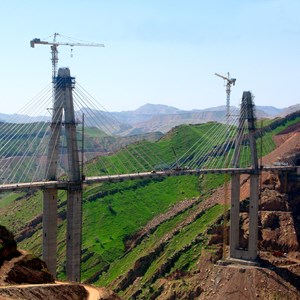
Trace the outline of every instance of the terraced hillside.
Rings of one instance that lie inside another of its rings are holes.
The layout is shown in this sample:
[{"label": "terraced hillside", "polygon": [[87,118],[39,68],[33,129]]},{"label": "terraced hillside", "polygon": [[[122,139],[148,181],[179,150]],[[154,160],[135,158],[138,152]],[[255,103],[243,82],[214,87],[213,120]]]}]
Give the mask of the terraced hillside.
[{"label": "terraced hillside", "polygon": [[[98,184],[84,187],[83,220],[82,275],[83,279],[93,283],[112,287],[126,298],[135,294],[142,296],[148,293],[155,295],[154,284],[160,278],[181,276],[188,272],[194,272],[199,266],[199,252],[211,253],[212,259],[220,256],[220,248],[210,244],[212,230],[219,221],[221,225],[224,212],[222,191],[217,188],[227,179],[220,175],[212,175],[203,177],[192,176],[170,177],[154,180],[134,180],[126,182]],[[0,213],[1,223],[13,231],[21,248],[29,250],[37,255],[41,253],[41,226],[42,197],[41,192],[25,191],[18,193],[1,194]],[[152,164],[160,165],[162,161],[174,161],[174,151],[179,156],[183,153],[208,130],[212,123],[197,125],[185,125],[176,127],[155,143],[144,141],[127,147],[144,147],[161,150],[160,157],[154,158]],[[60,191],[58,205],[59,216],[58,257],[60,278],[64,278],[64,266],[66,215],[66,194]],[[299,115],[294,115],[291,119],[277,121],[277,126],[270,124],[263,136],[263,142],[269,146],[263,149],[263,154],[272,151],[275,147],[272,137],[300,120]],[[117,161],[125,154],[120,151],[104,158],[108,161],[100,168],[97,161],[91,161],[86,171],[87,175],[102,174],[110,171],[108,160]],[[138,164],[144,164],[141,157]],[[105,165],[108,169],[103,170]]]}]

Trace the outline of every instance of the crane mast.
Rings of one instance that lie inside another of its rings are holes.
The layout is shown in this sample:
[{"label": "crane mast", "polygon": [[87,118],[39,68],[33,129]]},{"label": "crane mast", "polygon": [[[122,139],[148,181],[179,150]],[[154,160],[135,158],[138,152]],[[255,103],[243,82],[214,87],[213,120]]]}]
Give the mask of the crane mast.
[{"label": "crane mast", "polygon": [[230,111],[230,103],[231,85],[233,85],[234,87],[236,80],[235,78],[230,78],[230,75],[228,71],[227,76],[228,77],[218,74],[219,73],[215,73],[215,75],[225,80],[226,82],[226,115],[227,125],[229,125]]},{"label": "crane mast", "polygon": [[46,41],[44,41],[38,38],[34,38],[34,39],[30,41],[30,45],[33,49],[37,44],[46,45],[50,45],[51,52],[52,70],[52,76],[53,80],[55,78],[57,73],[58,55],[58,46],[68,46],[72,47],[77,46],[81,46],[100,47],[104,47],[104,44],[92,43],[88,43],[68,42],[57,42],[56,38],[58,37],[56,36],[62,36],[58,33],[54,33],[52,42]]}]

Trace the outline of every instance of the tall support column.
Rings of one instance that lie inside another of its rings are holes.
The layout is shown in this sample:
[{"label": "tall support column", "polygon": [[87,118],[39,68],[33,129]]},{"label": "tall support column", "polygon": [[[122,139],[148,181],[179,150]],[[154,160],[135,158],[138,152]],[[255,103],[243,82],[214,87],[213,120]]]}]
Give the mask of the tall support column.
[{"label": "tall support column", "polygon": [[[51,274],[56,278],[57,235],[57,189],[53,188],[46,188],[43,193],[43,229],[42,256]],[[57,170],[59,153],[60,143],[60,135],[62,123],[62,112],[63,104],[59,98],[59,89],[56,87],[54,91],[54,95],[53,110],[51,126],[51,132],[47,156],[47,162],[45,174],[45,178],[48,180],[57,180]]]},{"label": "tall support column", "polygon": [[240,223],[239,225],[240,202],[240,174],[232,174],[231,181],[231,199],[230,220],[230,257],[238,257],[237,251],[239,247]]},{"label": "tall support column", "polygon": [[259,172],[257,152],[255,134],[255,124],[254,105],[252,100],[252,96],[250,92],[244,92],[248,111],[247,117],[248,121],[249,141],[250,145],[251,165],[253,172],[250,176],[250,196],[249,219],[249,231],[248,254],[250,260],[255,260],[257,257],[257,250],[258,228],[258,211],[259,189]]},{"label": "tall support column", "polygon": [[232,174],[232,181],[231,204],[231,210],[230,214],[231,218],[230,223],[230,258],[236,259],[255,260],[257,257],[258,222],[258,210],[259,188],[259,174],[255,135],[255,118],[254,114],[252,96],[250,92],[244,92],[242,98],[241,115],[233,160],[233,167],[239,167],[240,154],[240,150],[242,139],[242,135],[244,123],[243,116],[246,115],[248,126],[248,133],[249,139],[251,160],[252,174],[250,174],[250,194],[249,217],[249,230],[248,249],[241,249],[239,241],[240,226],[239,222],[240,216],[240,174]]},{"label": "tall support column", "polygon": [[249,240],[248,245],[249,259],[254,261],[257,257],[257,251],[258,229],[258,202],[259,196],[258,198],[259,192],[259,175],[257,174],[251,174],[250,177],[250,195],[249,216]]},{"label": "tall support column", "polygon": [[68,174],[70,182],[70,185],[67,192],[67,257],[66,274],[68,280],[78,282],[80,281],[81,248],[82,218],[82,190],[78,149],[76,131],[76,124],[73,101],[72,92],[74,81],[72,77],[70,77],[70,70],[67,68],[61,68],[58,72],[57,80],[63,85],[61,96],[63,98],[65,118],[65,128],[67,145],[68,163]]},{"label": "tall support column", "polygon": [[[73,101],[72,92],[74,85],[74,79],[70,75],[70,71],[67,67],[59,69],[57,77],[54,78],[54,98],[50,140],[48,150],[46,174],[45,177],[48,180],[56,180],[60,145],[60,140],[61,128],[64,123],[67,144],[68,166],[68,170],[69,184],[67,190],[67,234],[66,238],[67,248],[67,261],[66,272],[67,280],[80,282],[81,243],[82,221],[82,188],[78,150],[76,132],[76,125]],[[57,223],[57,189],[53,188],[49,188],[44,190],[43,225],[43,258],[46,262],[51,273],[56,277]],[[65,122],[61,123],[64,109]]]},{"label": "tall support column", "polygon": [[42,256],[44,261],[45,261],[50,272],[56,278],[56,267],[57,261],[56,257],[57,247],[57,189],[45,189],[43,193],[43,237]]},{"label": "tall support column", "polygon": [[74,186],[72,190],[68,190],[67,203],[67,260],[66,271],[68,281],[80,282],[81,262],[81,246],[82,224],[82,193],[81,186]]}]

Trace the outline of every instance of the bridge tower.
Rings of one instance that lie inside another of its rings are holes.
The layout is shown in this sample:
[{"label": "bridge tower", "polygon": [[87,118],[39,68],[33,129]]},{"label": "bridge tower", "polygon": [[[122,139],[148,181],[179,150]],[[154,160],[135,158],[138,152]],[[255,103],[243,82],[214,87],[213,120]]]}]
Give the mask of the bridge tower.
[{"label": "bridge tower", "polygon": [[251,165],[252,171],[250,175],[250,192],[249,215],[249,232],[248,247],[245,249],[241,249],[239,240],[240,234],[240,174],[232,174],[231,187],[231,199],[230,222],[230,248],[229,259],[240,259],[252,261],[255,261],[257,257],[258,223],[259,175],[259,171],[255,135],[255,121],[254,106],[251,93],[247,91],[243,93],[239,125],[237,139],[233,160],[233,167],[239,168],[240,151],[243,135],[243,128],[247,119],[251,159]]},{"label": "bridge tower", "polygon": [[[66,259],[67,257],[66,271],[67,279],[71,281],[80,282],[81,241],[82,221],[82,180],[80,172],[80,166],[76,133],[76,125],[72,93],[75,83],[75,78],[70,76],[70,70],[67,68],[60,68],[57,77],[54,78],[54,95],[53,110],[51,126],[51,133],[47,157],[46,180],[57,180],[57,170],[60,147],[60,138],[62,126],[65,126],[65,131],[67,147],[68,165],[68,173],[69,181],[67,187],[67,233],[66,240],[67,248]],[[57,188],[45,188],[43,194],[43,257],[51,273],[56,276],[57,237]]]}]

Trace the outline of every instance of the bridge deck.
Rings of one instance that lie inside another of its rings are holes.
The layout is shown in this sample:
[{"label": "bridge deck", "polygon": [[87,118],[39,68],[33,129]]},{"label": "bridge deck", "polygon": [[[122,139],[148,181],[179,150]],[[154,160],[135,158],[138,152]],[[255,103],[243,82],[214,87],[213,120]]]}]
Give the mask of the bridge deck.
[{"label": "bridge deck", "polygon": [[[155,171],[147,172],[124,174],[110,175],[100,176],[86,177],[83,181],[84,184],[88,184],[104,182],[117,182],[121,181],[137,179],[158,178],[170,176],[190,175],[209,174],[251,174],[254,170],[251,168],[227,168],[225,169],[197,169],[187,170],[183,169],[179,170]],[[55,181],[50,181],[30,182],[22,183],[4,184],[0,185],[0,192],[9,191],[13,191],[25,189],[29,188],[33,189],[54,188],[61,189],[65,189],[73,185],[77,185],[78,183],[68,181],[60,180]],[[295,166],[273,166],[271,167],[264,167],[259,170],[260,172],[264,171],[287,172],[296,171],[297,167]]]}]

